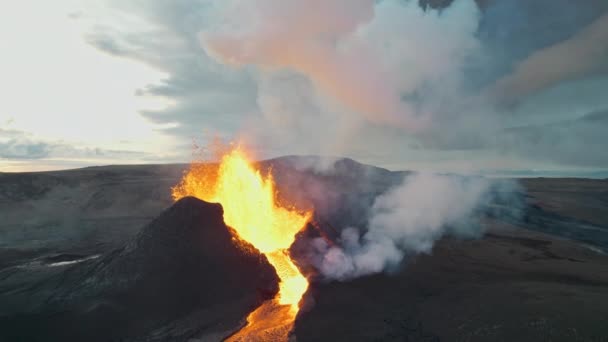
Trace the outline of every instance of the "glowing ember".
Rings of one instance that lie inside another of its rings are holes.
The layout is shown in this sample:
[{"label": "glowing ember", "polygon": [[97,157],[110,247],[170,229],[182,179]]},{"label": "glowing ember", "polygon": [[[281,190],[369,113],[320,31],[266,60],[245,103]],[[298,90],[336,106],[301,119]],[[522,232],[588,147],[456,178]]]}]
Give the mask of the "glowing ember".
[{"label": "glowing ember", "polygon": [[303,228],[311,216],[310,212],[301,213],[294,209],[281,206],[276,202],[274,181],[271,175],[264,177],[254,169],[240,148],[236,148],[223,155],[218,170],[206,165],[193,165],[180,184],[173,188],[173,196],[175,200],[188,196],[193,196],[209,202],[217,202],[223,205],[225,223],[234,229],[240,238],[250,243],[263,253],[275,269],[280,280],[278,297],[265,304],[249,315],[247,326],[232,339],[237,340],[251,340],[252,336],[242,335],[260,330],[262,326],[282,326],[280,335],[286,338],[298,311],[298,304],[308,287],[308,281],[300,272],[291,259],[287,251],[294,241],[296,233]]}]

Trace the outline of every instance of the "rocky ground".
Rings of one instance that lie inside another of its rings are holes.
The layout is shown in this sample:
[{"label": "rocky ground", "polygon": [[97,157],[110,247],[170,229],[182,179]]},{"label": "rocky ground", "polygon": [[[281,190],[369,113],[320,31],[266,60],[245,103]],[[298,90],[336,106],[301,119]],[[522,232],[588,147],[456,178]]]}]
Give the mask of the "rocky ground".
[{"label": "rocky ground", "polygon": [[401,272],[391,275],[382,274],[344,282],[318,284],[313,290],[314,305],[310,311],[302,314],[296,325],[296,333],[299,341],[568,341],[606,341],[608,336],[608,260],[606,256],[563,240],[556,240],[546,235],[497,224],[483,239],[468,241],[445,239],[436,246],[432,255],[421,255],[410,260]]},{"label": "rocky ground", "polygon": [[[274,291],[270,274],[257,283],[243,280],[258,279],[246,270],[265,275],[266,263],[233,248],[221,223],[200,225],[200,220],[218,216],[202,202],[194,200],[174,206],[169,190],[179,179],[187,165],[107,166],[59,172],[0,174],[0,341],[105,340],[218,340],[241,322],[250,309]],[[295,336],[299,341],[606,341],[608,336],[608,205],[608,181],[579,179],[524,179],[501,190],[510,193],[486,204],[483,224],[487,232],[481,239],[467,240],[445,238],[436,245],[432,254],[411,257],[399,272],[366,277],[347,282],[314,282],[305,307],[296,323]],[[309,164],[305,158],[288,157],[261,163],[263,169],[273,169],[283,198],[315,208],[315,220],[328,238],[335,238],[343,226],[364,224],[368,209],[376,196],[402,180],[409,173],[395,172],[359,164],[347,159],[339,161],[331,172],[318,172],[303,166]],[[222,249],[193,245],[205,233],[205,241],[225,241]],[[79,326],[65,336],[59,327]],[[236,279],[231,269],[239,269],[244,278]],[[218,262],[209,265],[209,257]]]},{"label": "rocky ground", "polygon": [[2,283],[0,298],[3,304],[0,310],[0,336],[12,341],[25,340],[77,341],[142,340],[150,341],[185,340],[195,336],[202,340],[225,337],[240,326],[243,317],[267,299],[273,298],[278,290],[278,279],[272,267],[258,251],[245,242],[235,239],[223,221],[221,205],[202,202],[194,198],[183,198],[146,226],[132,239],[122,247],[71,265],[57,265],[60,261],[35,267],[8,268],[0,272]]}]

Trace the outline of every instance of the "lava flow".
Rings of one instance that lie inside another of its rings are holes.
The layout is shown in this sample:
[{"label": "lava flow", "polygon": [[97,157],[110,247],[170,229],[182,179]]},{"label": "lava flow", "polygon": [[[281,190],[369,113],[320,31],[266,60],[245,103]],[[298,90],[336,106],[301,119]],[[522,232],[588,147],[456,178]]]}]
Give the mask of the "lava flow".
[{"label": "lava flow", "polygon": [[215,169],[207,164],[193,165],[177,186],[172,189],[175,201],[188,195],[210,202],[218,202],[223,206],[225,223],[234,229],[240,238],[250,243],[266,256],[269,262],[275,269],[280,281],[278,294],[274,299],[265,303],[248,316],[246,326],[230,338],[229,341],[287,340],[299,308],[299,303],[308,287],[308,281],[292,261],[287,250],[295,240],[295,236],[305,225],[311,216],[311,212],[302,212],[295,209],[281,206],[276,201],[274,180],[271,175],[264,176],[251,165],[242,149],[236,147],[222,156],[219,168]]}]

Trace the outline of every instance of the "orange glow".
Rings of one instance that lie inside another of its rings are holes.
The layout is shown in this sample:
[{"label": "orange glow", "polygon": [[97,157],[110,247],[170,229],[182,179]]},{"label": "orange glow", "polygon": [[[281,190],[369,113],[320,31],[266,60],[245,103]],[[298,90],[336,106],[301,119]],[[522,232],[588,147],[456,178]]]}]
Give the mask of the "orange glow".
[{"label": "orange glow", "polygon": [[[193,196],[203,200],[222,204],[224,211],[224,219],[227,225],[233,228],[241,239],[250,243],[267,256],[269,262],[275,269],[280,280],[278,296],[270,303],[266,303],[248,316],[248,326],[242,331],[258,330],[260,316],[266,320],[263,325],[278,324],[291,328],[298,310],[298,304],[308,287],[308,281],[301,273],[291,259],[287,250],[295,240],[295,236],[305,225],[311,217],[311,212],[301,212],[295,209],[279,205],[276,200],[274,180],[271,175],[264,176],[252,166],[242,149],[237,147],[227,152],[222,156],[219,168],[207,164],[193,165],[178,185],[172,189],[175,201],[186,196]],[[233,340],[253,338],[250,336],[240,336]],[[284,310],[281,306],[288,306]],[[276,313],[274,317],[270,313]],[[272,309],[267,308],[274,305]]]}]

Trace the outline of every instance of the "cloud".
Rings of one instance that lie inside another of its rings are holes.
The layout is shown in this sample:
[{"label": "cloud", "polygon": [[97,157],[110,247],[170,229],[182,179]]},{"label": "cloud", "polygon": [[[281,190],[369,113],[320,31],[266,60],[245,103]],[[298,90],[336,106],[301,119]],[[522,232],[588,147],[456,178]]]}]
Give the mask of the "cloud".
[{"label": "cloud", "polygon": [[537,51],[518,64],[513,72],[497,82],[492,91],[504,101],[511,101],[519,99],[538,91],[558,84],[562,82],[584,77],[596,72],[608,72],[608,14],[601,17],[572,37],[566,40]]},{"label": "cloud", "polygon": [[31,134],[17,130],[0,128],[0,159],[11,160],[39,160],[51,158],[68,159],[92,159],[109,161],[122,160],[133,160],[152,159],[151,155],[147,153],[136,151],[106,149],[90,147],[81,147],[59,141],[48,141],[32,138]]},{"label": "cloud", "polygon": [[151,1],[139,5],[116,1],[108,1],[113,7],[111,12],[97,21],[103,22],[87,35],[87,42],[106,53],[144,63],[166,73],[168,77],[157,83],[148,85],[138,90],[137,94],[141,96],[150,96],[171,99],[173,105],[157,110],[145,110],[140,113],[154,123],[168,126],[162,130],[171,135],[180,138],[183,143],[189,142],[194,138],[203,138],[216,134],[228,136],[239,130],[241,119],[256,108],[255,96],[256,86],[246,72],[235,71],[219,66],[205,54],[200,45],[198,34],[213,22],[210,12],[214,6],[212,2],[202,1],[179,0],[168,3],[161,1]]},{"label": "cloud", "polygon": [[25,142],[12,139],[6,142],[0,142],[0,158],[9,159],[39,159],[44,158],[49,156],[49,146],[46,144],[38,142],[39,143]]},{"label": "cloud", "polygon": [[576,119],[559,121],[551,124],[531,125],[522,126],[506,129],[496,137],[496,148],[508,153],[516,153],[520,155],[527,155],[531,158],[542,156],[557,163],[564,165],[570,164],[584,166],[608,165],[608,155],[604,152],[608,144],[608,137],[606,133],[608,129],[608,110],[603,110],[586,114]]}]

